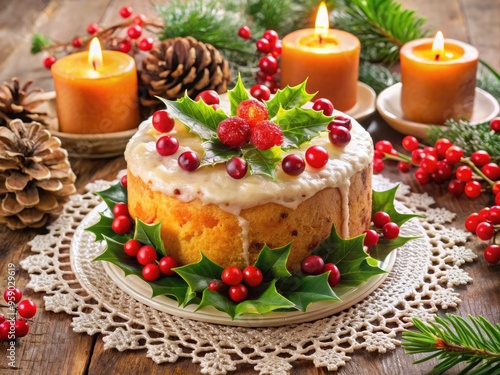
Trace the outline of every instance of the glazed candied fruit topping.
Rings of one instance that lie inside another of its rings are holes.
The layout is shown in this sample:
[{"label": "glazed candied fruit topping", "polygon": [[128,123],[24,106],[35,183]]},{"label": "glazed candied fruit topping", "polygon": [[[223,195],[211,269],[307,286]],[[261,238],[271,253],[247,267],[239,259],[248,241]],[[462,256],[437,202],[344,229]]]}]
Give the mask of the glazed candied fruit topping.
[{"label": "glazed candied fruit topping", "polygon": [[268,112],[267,108],[265,104],[257,100],[253,99],[248,99],[243,101],[238,105],[237,110],[237,116],[243,119],[252,127],[261,122],[268,119]]},{"label": "glazed candied fruit topping", "polygon": [[251,133],[249,124],[243,119],[235,116],[236,117],[230,117],[220,122],[217,128],[217,133],[218,137],[222,143],[228,146],[233,147],[241,147],[247,144],[250,140]]},{"label": "glazed candied fruit topping", "polygon": [[276,124],[270,121],[266,120],[260,122],[252,128],[251,133],[251,142],[257,149],[261,150],[265,150],[269,149],[274,146],[278,146],[282,144],[283,140],[283,133],[281,128]]}]

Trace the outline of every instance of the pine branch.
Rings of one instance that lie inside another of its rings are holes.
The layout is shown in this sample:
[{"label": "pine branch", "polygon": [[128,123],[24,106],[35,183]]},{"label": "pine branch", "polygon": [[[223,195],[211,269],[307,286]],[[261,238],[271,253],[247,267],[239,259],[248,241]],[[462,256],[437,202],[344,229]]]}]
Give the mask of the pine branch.
[{"label": "pine branch", "polygon": [[407,331],[403,333],[404,342],[402,344],[407,354],[432,353],[428,356],[414,362],[415,364],[425,362],[431,359],[436,358],[442,361],[432,369],[431,374],[442,374],[459,364],[465,363],[466,367],[459,374],[491,374],[500,372],[500,323],[495,326],[482,317],[475,318],[469,315],[470,322],[456,315],[447,314],[443,317],[436,317],[434,322],[424,323],[417,318],[413,319],[414,326],[421,332]]},{"label": "pine branch", "polygon": [[477,86],[488,92],[496,98],[496,100],[500,102],[500,73],[484,61],[480,59],[480,64],[478,68],[477,77]]},{"label": "pine branch", "polygon": [[371,63],[366,61],[361,61],[359,68],[359,80],[374,89],[377,94],[384,90],[384,89],[393,85],[399,81],[398,75],[393,73],[387,68],[383,65]]}]

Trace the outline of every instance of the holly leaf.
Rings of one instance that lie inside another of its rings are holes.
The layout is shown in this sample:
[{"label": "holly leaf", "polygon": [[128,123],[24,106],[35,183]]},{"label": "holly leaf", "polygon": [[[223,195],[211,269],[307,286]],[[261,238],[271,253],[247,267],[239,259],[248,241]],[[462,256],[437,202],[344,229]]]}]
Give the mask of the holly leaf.
[{"label": "holly leaf", "polygon": [[329,123],[335,117],[331,116],[325,116],[322,111],[315,111],[310,109],[294,108],[287,110],[283,108],[280,108],[277,113],[276,120],[283,132],[283,142],[281,146],[283,150],[294,148],[299,148],[301,144],[309,141],[313,138],[319,135],[320,132],[326,131],[326,128]]},{"label": "holly leaf", "polygon": [[135,228],[134,239],[135,239],[143,244],[152,246],[155,250],[159,252],[163,255],[167,255],[165,249],[164,244],[161,238],[161,222],[153,224],[148,224],[144,222],[137,218]]},{"label": "holly leaf", "polygon": [[181,277],[174,275],[169,276],[165,276],[160,279],[153,282],[148,282],[152,289],[152,297],[163,295],[169,296],[173,298],[178,301],[178,305],[185,305],[187,302],[192,301],[196,294],[191,291],[187,283]]},{"label": "holly leaf", "polygon": [[104,190],[96,193],[101,197],[106,204],[108,208],[112,211],[115,204],[121,202],[128,203],[127,191],[125,187],[119,182],[112,185],[108,188]]},{"label": "holly leaf", "polygon": [[176,273],[180,275],[187,283],[193,292],[200,292],[204,290],[212,280],[221,278],[223,268],[210,260],[202,252],[202,259],[198,262],[175,268]]},{"label": "holly leaf", "polygon": [[241,155],[241,151],[235,148],[231,148],[225,145],[217,139],[212,139],[202,143],[202,147],[204,148],[205,152],[203,157],[200,163],[200,166],[213,165],[226,162],[233,157]]},{"label": "holly leaf", "polygon": [[34,35],[33,33],[32,39],[31,54],[36,54],[42,52],[43,48],[50,45],[52,43],[51,39],[39,33],[35,33]]},{"label": "holly leaf", "polygon": [[238,79],[236,84],[234,88],[228,91],[228,97],[230,104],[230,110],[231,116],[236,116],[238,106],[241,102],[250,98],[250,96],[243,83],[241,79],[241,75],[238,73]]},{"label": "holly leaf", "polygon": [[389,214],[392,222],[396,223],[400,226],[412,218],[417,217],[423,218],[423,215],[413,214],[409,214],[399,213],[396,209],[394,203],[396,198],[395,198],[398,187],[398,184],[392,188],[386,191],[380,192],[374,190],[372,196],[372,213],[375,213],[379,211],[383,211]]},{"label": "holly leaf", "polygon": [[264,280],[281,279],[289,278],[291,275],[286,266],[288,258],[290,252],[291,244],[288,244],[283,247],[272,249],[265,245],[260,252],[254,265],[261,270]]},{"label": "holly leaf", "polygon": [[136,275],[142,277],[142,266],[138,263],[136,258],[128,256],[123,249],[123,243],[119,242],[114,239],[104,236],[104,239],[106,243],[106,247],[103,253],[94,258],[94,261],[100,260],[101,261],[106,261],[114,264],[124,271],[125,275]]},{"label": "holly leaf", "polygon": [[307,79],[301,84],[293,87],[287,86],[283,89],[279,89],[276,93],[270,100],[266,102],[270,119],[276,116],[280,108],[287,110],[296,107],[301,107],[312,99],[316,94],[311,94],[307,93],[306,88]]},{"label": "holly leaf", "polygon": [[304,312],[311,303],[322,301],[340,301],[340,299],[332,290],[328,283],[328,277],[329,273],[324,273],[314,276],[302,276],[296,275],[286,280],[281,289],[283,296],[292,302],[296,308]]},{"label": "holly leaf", "polygon": [[243,158],[247,163],[249,170],[251,174],[261,175],[270,177],[274,179],[276,178],[276,165],[281,162],[280,147],[276,146],[268,150],[259,150],[255,148],[250,148],[243,150]]},{"label": "holly leaf", "polygon": [[202,308],[208,306],[212,306],[218,310],[227,313],[234,320],[236,313],[236,304],[230,300],[222,294],[214,291],[210,291],[207,287],[203,292],[201,300],[198,306],[195,311],[197,311]]},{"label": "holly leaf", "polygon": [[407,237],[403,236],[399,236],[396,238],[391,240],[385,239],[387,238],[380,237],[378,243],[374,246],[370,248],[370,256],[378,260],[383,261],[393,250],[402,246],[411,240],[421,238],[417,236]]}]

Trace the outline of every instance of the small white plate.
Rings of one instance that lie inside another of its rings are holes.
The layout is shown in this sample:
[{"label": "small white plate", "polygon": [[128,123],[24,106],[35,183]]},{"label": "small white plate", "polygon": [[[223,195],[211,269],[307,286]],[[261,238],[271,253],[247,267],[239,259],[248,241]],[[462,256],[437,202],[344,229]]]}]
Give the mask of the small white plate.
[{"label": "small white plate", "polygon": [[[436,125],[425,124],[404,120],[400,102],[402,84],[398,83],[380,92],[376,102],[376,108],[382,117],[392,128],[401,133],[414,136],[421,139],[426,139],[429,128]],[[480,88],[476,88],[473,113],[469,122],[473,125],[486,122],[491,120],[499,113],[500,109],[499,104],[493,96]]]}]

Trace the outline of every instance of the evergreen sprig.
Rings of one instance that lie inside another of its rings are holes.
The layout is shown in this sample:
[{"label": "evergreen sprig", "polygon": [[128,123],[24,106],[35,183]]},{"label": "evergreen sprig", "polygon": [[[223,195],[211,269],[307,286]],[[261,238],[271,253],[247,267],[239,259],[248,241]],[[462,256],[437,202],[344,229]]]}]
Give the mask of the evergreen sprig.
[{"label": "evergreen sprig", "polygon": [[461,363],[465,363],[465,367],[458,374],[473,374],[477,375],[496,374],[500,373],[500,324],[494,325],[481,316],[476,318],[469,315],[470,322],[463,318],[452,314],[447,314],[443,317],[436,317],[434,322],[425,323],[416,318],[412,318],[414,325],[420,332],[407,331],[403,333],[404,342],[402,344],[407,354],[432,353],[428,356],[414,362],[414,364],[422,363],[434,358],[440,360],[439,364],[434,367],[430,374],[442,374]]}]

